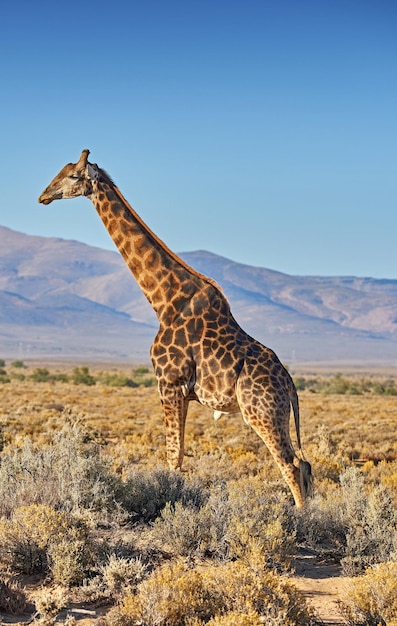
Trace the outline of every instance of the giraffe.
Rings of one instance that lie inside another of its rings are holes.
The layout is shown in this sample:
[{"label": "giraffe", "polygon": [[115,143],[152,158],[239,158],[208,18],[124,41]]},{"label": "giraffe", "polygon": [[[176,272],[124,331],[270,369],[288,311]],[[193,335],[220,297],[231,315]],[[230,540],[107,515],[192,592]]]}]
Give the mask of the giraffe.
[{"label": "giraffe", "polygon": [[[195,271],[165,245],[129,204],[106,172],[88,160],[89,150],[84,149],[77,163],[65,165],[41,194],[39,202],[46,205],[57,199],[85,196],[90,199],[126,263],[158,317],[159,329],[151,348],[151,356],[162,406],[165,425],[167,460],[171,468],[181,469],[184,455],[184,433],[189,401],[197,401],[213,410],[215,419],[224,414],[240,411],[244,420],[261,438],[269,450],[292,494],[297,507],[302,508],[306,496],[310,495],[312,481],[310,464],[304,459],[301,449],[298,395],[291,377],[274,352],[249,336],[239,325],[232,315],[228,301],[215,281]],[[294,450],[289,431],[290,411],[291,405],[293,410],[299,455]]]}]

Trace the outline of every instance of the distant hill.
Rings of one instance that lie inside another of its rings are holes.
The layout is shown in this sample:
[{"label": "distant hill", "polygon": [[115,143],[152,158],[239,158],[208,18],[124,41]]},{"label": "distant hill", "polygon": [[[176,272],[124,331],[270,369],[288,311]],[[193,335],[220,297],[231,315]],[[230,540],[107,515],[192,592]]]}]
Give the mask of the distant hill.
[{"label": "distant hill", "polygon": [[[157,329],[157,319],[119,253],[89,246],[75,241],[26,235],[0,226],[0,356],[17,356],[25,358],[62,357],[101,359],[129,359],[135,362],[148,362],[149,347]],[[397,364],[397,280],[349,277],[292,276],[268,269],[244,265],[206,251],[180,253],[187,263],[202,273],[212,277],[220,284],[229,300],[234,316],[245,330],[276,351],[284,362],[337,361],[348,363]]]}]

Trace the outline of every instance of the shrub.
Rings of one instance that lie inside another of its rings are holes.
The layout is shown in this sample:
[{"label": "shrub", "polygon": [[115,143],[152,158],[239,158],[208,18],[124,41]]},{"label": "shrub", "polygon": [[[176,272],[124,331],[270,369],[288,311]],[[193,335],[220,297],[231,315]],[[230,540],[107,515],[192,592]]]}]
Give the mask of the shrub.
[{"label": "shrub", "polygon": [[48,369],[46,368],[35,368],[33,372],[30,377],[34,382],[47,382],[51,379],[51,375]]},{"label": "shrub", "polygon": [[173,556],[191,557],[196,556],[202,558],[215,555],[221,552],[218,545],[222,538],[217,531],[220,527],[221,531],[226,529],[225,519],[214,520],[211,511],[211,506],[207,504],[198,509],[190,505],[183,505],[180,501],[172,505],[167,503],[160,516],[155,522],[147,534],[146,542],[154,545]]},{"label": "shrub", "polygon": [[346,543],[346,555],[341,561],[344,572],[348,575],[354,575],[362,573],[367,566],[390,560],[392,555],[397,550],[397,511],[388,488],[383,485],[377,485],[368,492],[365,486],[364,477],[358,469],[350,468],[340,477],[343,501],[342,518],[347,528]]},{"label": "shrub", "polygon": [[33,504],[16,508],[10,520],[2,520],[0,526],[2,537],[0,541],[0,555],[2,562],[8,565],[16,572],[26,574],[45,571],[48,563],[48,553],[54,545],[59,546],[69,538],[78,536],[81,540],[85,535],[81,526],[79,530],[74,526],[72,520],[63,512],[56,511],[50,506],[39,504]]},{"label": "shrub", "polygon": [[289,569],[296,547],[296,531],[294,523],[294,518],[287,504],[283,502],[282,494],[271,483],[265,482],[263,476],[258,476],[237,481],[229,487],[229,498],[230,516],[226,536],[226,540],[229,546],[229,558],[236,559],[251,553],[262,555],[267,566],[283,569]]},{"label": "shrub", "polygon": [[22,381],[26,379],[26,375],[20,372],[11,372],[9,376],[10,380],[13,380]]},{"label": "shrub", "polygon": [[16,360],[11,363],[11,365],[12,367],[17,368],[24,368],[26,367],[23,361],[21,360]]},{"label": "shrub", "polygon": [[139,386],[148,387],[152,387],[156,385],[157,384],[157,380],[155,377],[152,377],[148,378],[138,379],[137,383]]},{"label": "shrub", "polygon": [[6,370],[1,368],[0,369],[0,383],[9,383],[11,379],[10,378],[7,374]]},{"label": "shrub", "polygon": [[58,586],[50,589],[42,589],[35,597],[35,602],[36,608],[42,619],[39,623],[52,624],[53,622],[51,618],[55,618],[67,606],[68,598],[65,590]]},{"label": "shrub", "polygon": [[172,503],[168,502],[144,537],[148,545],[154,545],[173,556],[212,558],[224,560],[243,558],[248,562],[261,558],[267,566],[284,570],[289,568],[296,549],[295,530],[293,517],[277,495],[271,495],[263,483],[261,476],[233,483],[229,488],[223,485],[213,489],[207,499],[199,505],[181,501]]},{"label": "shrub", "polygon": [[95,378],[91,375],[87,366],[82,366],[81,368],[77,367],[73,368],[72,382],[75,384],[82,384],[90,386],[96,384]]},{"label": "shrub", "polygon": [[[137,595],[126,595],[120,608],[120,614],[127,619],[126,624],[142,623],[146,626],[186,626],[192,618],[208,620],[214,613],[215,607],[212,595],[204,586],[202,575],[196,569],[192,570],[187,569],[182,563],[168,564],[155,570],[151,576],[138,587]],[[114,621],[110,613],[108,623],[113,625]]]},{"label": "shrub", "polygon": [[316,624],[313,613],[300,593],[293,585],[280,575],[267,569],[263,559],[253,562],[233,561],[219,567],[211,567],[204,570],[203,575],[207,588],[215,590],[218,604],[215,614],[226,614],[236,612],[247,615],[260,614],[260,623],[264,623],[270,626],[307,626]]},{"label": "shrub", "polygon": [[175,504],[177,501],[199,507],[208,496],[200,483],[188,481],[181,473],[167,468],[158,467],[154,469],[131,473],[124,485],[122,500],[124,506],[134,520],[148,523],[155,520],[168,503]]},{"label": "shrub", "polygon": [[174,556],[194,556],[202,558],[209,557],[220,559],[256,558],[259,553],[267,565],[284,569],[289,569],[296,548],[295,533],[292,516],[288,512],[287,507],[280,503],[278,496],[270,495],[260,476],[235,482],[228,488],[224,486],[213,489],[208,499],[197,506],[179,501],[174,503],[168,502],[147,533],[146,541]]},{"label": "shrub", "polygon": [[[36,368],[30,376],[31,380],[35,382],[41,383],[52,382],[68,382],[68,376],[63,373],[56,374],[52,373],[46,368]],[[14,372],[13,377],[18,377]]]},{"label": "shrub", "polygon": [[147,566],[138,558],[128,558],[118,557],[113,554],[110,556],[106,565],[102,566],[101,570],[104,582],[112,597],[116,599],[122,595],[130,594],[134,592],[138,584],[146,577],[147,571]]},{"label": "shrub", "polygon": [[339,561],[345,556],[346,546],[346,538],[347,528],[342,518],[341,501],[340,494],[332,492],[330,496],[316,495],[312,500],[308,501],[304,509],[295,511],[298,522],[298,531],[297,536],[298,542],[314,550],[318,555],[328,559]]},{"label": "shrub", "polygon": [[366,570],[365,574],[352,580],[349,589],[340,605],[341,611],[350,626],[379,626],[397,626],[397,562],[382,563]]},{"label": "shrub", "polygon": [[25,593],[18,584],[4,577],[0,577],[0,610],[13,615],[18,615],[24,612],[27,602]]},{"label": "shrub", "polygon": [[[244,626],[265,623],[271,626],[311,626],[315,624],[314,618],[304,599],[292,585],[278,575],[263,568],[263,562],[258,570],[240,562],[234,562],[222,566],[191,569],[179,562],[164,565],[156,570],[149,578],[139,585],[136,595],[127,595],[120,606],[108,615],[108,624],[122,624],[126,626],[141,623],[147,626],[180,626],[212,624],[240,624]],[[235,615],[242,616],[234,622],[232,621]]]},{"label": "shrub", "polygon": [[42,504],[73,513],[74,515],[86,518],[88,511],[105,519],[115,519],[122,509],[117,501],[121,488],[121,480],[110,471],[111,460],[101,455],[98,447],[86,442],[86,436],[78,424],[67,423],[54,437],[51,444],[43,448],[33,445],[27,438],[21,447],[10,448],[3,452],[0,468],[0,515],[8,516],[21,501],[27,504]]},{"label": "shrub", "polygon": [[133,388],[138,386],[138,384],[130,378],[123,374],[117,373],[107,373],[102,375],[100,379],[101,383],[107,386],[114,387],[129,387]]},{"label": "shrub", "polygon": [[351,467],[340,475],[340,490],[332,490],[323,496],[319,495],[309,502],[303,511],[297,511],[299,539],[321,554],[341,561],[344,573],[350,576],[362,573],[368,566],[391,560],[397,552],[397,510],[390,488],[381,484],[368,486],[365,482],[365,477],[357,468]]},{"label": "shrub", "polygon": [[90,561],[90,551],[87,540],[80,532],[76,531],[62,538],[58,541],[51,544],[49,550],[49,567],[52,577],[55,582],[67,587],[80,584],[83,582],[87,575],[87,568]]}]

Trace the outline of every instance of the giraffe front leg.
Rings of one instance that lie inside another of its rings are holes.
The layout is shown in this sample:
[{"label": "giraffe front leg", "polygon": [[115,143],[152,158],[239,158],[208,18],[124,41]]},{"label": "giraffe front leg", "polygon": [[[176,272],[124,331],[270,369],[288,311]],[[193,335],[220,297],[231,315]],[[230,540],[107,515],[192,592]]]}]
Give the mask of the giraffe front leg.
[{"label": "giraffe front leg", "polygon": [[165,383],[159,382],[159,389],[163,410],[166,438],[167,462],[172,469],[181,469],[184,455],[184,443],[185,425],[188,406],[188,401],[185,396],[181,387]]}]

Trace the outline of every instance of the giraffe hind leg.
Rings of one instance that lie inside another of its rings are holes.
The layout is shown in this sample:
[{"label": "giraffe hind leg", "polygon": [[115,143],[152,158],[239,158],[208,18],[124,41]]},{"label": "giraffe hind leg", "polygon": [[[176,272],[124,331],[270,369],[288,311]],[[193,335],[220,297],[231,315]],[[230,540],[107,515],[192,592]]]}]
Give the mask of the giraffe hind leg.
[{"label": "giraffe hind leg", "polygon": [[289,433],[290,405],[289,398],[281,389],[264,388],[260,390],[253,390],[252,379],[242,372],[239,378],[237,386],[237,396],[244,421],[251,426],[265,444],[277,465],[294,498],[297,507],[302,508],[304,504],[304,498],[309,489],[311,472],[309,463],[300,460],[297,467],[294,463],[296,457]]}]

